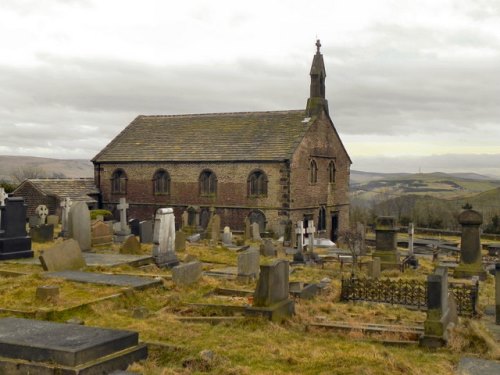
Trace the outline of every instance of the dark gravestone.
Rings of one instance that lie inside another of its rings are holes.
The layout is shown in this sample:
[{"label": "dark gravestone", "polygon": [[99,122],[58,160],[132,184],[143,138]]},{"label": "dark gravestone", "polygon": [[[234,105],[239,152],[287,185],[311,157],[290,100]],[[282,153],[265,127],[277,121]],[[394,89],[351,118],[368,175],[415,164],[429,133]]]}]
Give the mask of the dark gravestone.
[{"label": "dark gravestone", "polygon": [[139,228],[140,220],[138,219],[132,218],[134,219],[130,219],[128,223],[132,234],[135,236],[139,236]]},{"label": "dark gravestone", "polygon": [[53,241],[54,237],[54,225],[52,224],[43,224],[33,227],[30,228],[30,236],[33,242],[41,243]]},{"label": "dark gravestone", "polygon": [[496,324],[500,326],[500,263],[496,263],[495,268],[495,287],[496,313]]},{"label": "dark gravestone", "polygon": [[0,242],[0,260],[23,258],[29,258],[33,257],[33,252],[31,249],[31,239],[26,232],[26,213],[27,207],[24,203],[24,199],[19,197],[11,197],[5,199],[5,205],[0,207],[1,213]]},{"label": "dark gravestone", "polygon": [[286,246],[291,246],[293,245],[293,241],[294,233],[293,223],[290,219],[285,222],[284,239],[283,245]]},{"label": "dark gravestone", "polygon": [[153,223],[150,219],[146,221],[141,221],[139,224],[139,232],[140,242],[143,243],[152,243],[153,241]]},{"label": "dark gravestone", "polygon": [[480,240],[480,230],[479,228],[483,221],[482,215],[474,210],[468,209],[461,212],[458,218],[458,220],[462,227],[460,257],[460,264],[454,271],[454,278],[470,278],[477,275],[481,280],[486,280],[486,272],[482,265],[482,260]]},{"label": "dark gravestone", "polygon": [[29,216],[28,221],[30,229],[31,228],[39,225],[43,223],[42,222],[41,218],[37,215],[32,215],[34,216]]},{"label": "dark gravestone", "polygon": [[374,254],[373,252],[373,257],[379,257],[381,261],[381,270],[390,269],[399,269],[399,254],[397,250],[397,235],[398,229],[395,224],[395,218],[390,216],[382,216],[377,218],[375,230],[376,234],[376,246]]},{"label": "dark gravestone", "polygon": [[[38,374],[59,373],[60,369],[65,374],[98,374],[110,373],[115,370],[126,369],[130,363],[147,358],[147,349],[146,345],[138,343],[138,333],[130,331],[89,327],[85,326],[15,318],[2,318],[0,322],[0,345],[2,356],[0,363],[0,373],[11,374]],[[64,371],[59,367],[64,366]]]},{"label": "dark gravestone", "polygon": [[260,276],[254,294],[253,306],[246,309],[247,315],[263,315],[274,321],[281,321],[293,315],[294,311],[294,302],[288,299],[289,295],[289,265],[287,260],[275,260],[273,263],[260,266]]}]

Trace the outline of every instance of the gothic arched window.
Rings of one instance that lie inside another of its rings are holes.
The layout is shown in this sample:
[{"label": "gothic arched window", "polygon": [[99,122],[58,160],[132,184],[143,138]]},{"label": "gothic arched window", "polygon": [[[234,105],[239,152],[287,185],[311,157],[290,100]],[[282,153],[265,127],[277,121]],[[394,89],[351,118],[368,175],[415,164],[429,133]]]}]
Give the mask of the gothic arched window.
[{"label": "gothic arched window", "polygon": [[217,191],[217,179],[215,173],[209,170],[204,170],[200,175],[199,179],[200,195],[215,195]]},{"label": "gothic arched window", "polygon": [[127,183],[127,176],[125,172],[121,169],[118,169],[113,172],[111,180],[111,192],[117,194],[124,194],[126,193]]},{"label": "gothic arched window", "polygon": [[153,177],[153,188],[154,194],[170,194],[170,178],[169,173],[162,169],[156,171]]},{"label": "gothic arched window", "polygon": [[329,181],[330,183],[334,183],[336,179],[336,169],[334,161],[330,161],[328,169],[329,173]]},{"label": "gothic arched window", "polygon": [[267,176],[263,171],[257,170],[252,172],[249,176],[247,181],[248,185],[248,196],[254,197],[257,196],[267,196]]},{"label": "gothic arched window", "polygon": [[318,169],[317,164],[314,159],[310,161],[309,176],[309,181],[312,185],[313,184],[317,183],[317,173]]}]

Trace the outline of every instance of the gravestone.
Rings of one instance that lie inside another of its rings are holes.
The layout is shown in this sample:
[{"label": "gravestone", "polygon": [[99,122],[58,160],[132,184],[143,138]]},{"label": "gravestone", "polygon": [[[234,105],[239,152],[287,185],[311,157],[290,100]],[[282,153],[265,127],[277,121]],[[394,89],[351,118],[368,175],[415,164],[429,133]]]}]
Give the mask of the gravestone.
[{"label": "gravestone", "polygon": [[398,229],[395,224],[395,218],[391,216],[381,216],[377,218],[375,227],[376,237],[376,241],[375,252],[373,253],[373,257],[379,257],[381,262],[381,270],[390,269],[399,269],[400,267],[399,254],[397,250],[397,235]]},{"label": "gravestone", "polygon": [[470,278],[477,275],[481,280],[486,280],[486,272],[482,265],[482,259],[480,239],[480,226],[483,221],[482,215],[477,211],[471,209],[467,209],[459,213],[458,220],[462,227],[460,255],[460,264],[454,269],[454,278]]},{"label": "gravestone", "polygon": [[306,230],[306,231],[308,235],[308,251],[312,256],[314,253],[314,235],[316,230],[313,220],[309,220],[308,222],[308,226]]},{"label": "gravestone", "polygon": [[55,226],[54,227],[58,225],[59,223],[59,217],[56,215],[48,215],[47,218],[47,224],[51,224]]},{"label": "gravestone", "polygon": [[[3,187],[0,187],[0,207],[5,205],[5,200],[8,196],[8,195],[5,191]],[[0,229],[1,227],[1,209],[0,211]]]},{"label": "gravestone", "polygon": [[60,205],[62,209],[61,216],[61,229],[60,236],[62,237],[66,237],[68,236],[68,232],[69,214],[72,203],[71,198],[67,197],[62,201],[61,201]]},{"label": "gravestone", "polygon": [[116,206],[120,213],[120,224],[119,228],[116,232],[116,239],[119,243],[120,242],[124,241],[131,233],[129,226],[127,224],[127,209],[129,208],[129,204],[127,203],[125,198],[120,198],[119,202],[120,203]]},{"label": "gravestone", "polygon": [[39,258],[43,268],[46,271],[78,270],[86,266],[86,263],[81,252],[80,246],[76,240],[70,239],[57,243],[51,248],[47,250],[43,250],[40,255]]},{"label": "gravestone", "polygon": [[37,287],[35,295],[35,298],[40,301],[46,302],[57,303],[59,299],[59,297],[60,291],[59,286],[53,285],[45,285]]},{"label": "gravestone", "polygon": [[133,218],[128,221],[131,233],[132,234],[135,236],[139,236],[139,226],[140,220],[138,219]]},{"label": "gravestone", "polygon": [[238,254],[237,261],[237,276],[238,280],[247,282],[252,279],[256,279],[258,277],[260,268],[260,254],[258,249],[255,248],[251,248]]},{"label": "gravestone", "polygon": [[184,210],[181,216],[181,222],[182,224],[181,229],[185,228],[189,226],[189,214],[187,210]]},{"label": "gravestone", "polygon": [[152,243],[153,241],[153,223],[150,219],[145,221],[141,221],[139,224],[139,232],[140,242],[143,243]]},{"label": "gravestone", "polygon": [[294,301],[289,299],[289,265],[287,260],[276,260],[270,264],[260,265],[260,274],[254,294],[253,306],[246,308],[246,314],[251,316],[260,315],[264,316],[273,321],[281,321],[294,315]]},{"label": "gravestone", "polygon": [[448,329],[458,322],[457,307],[453,294],[448,291],[448,271],[446,267],[437,267],[433,274],[428,276],[427,281],[427,317],[424,323],[424,334],[420,339],[420,345],[426,347],[435,348],[445,346],[448,340]]},{"label": "gravestone", "polygon": [[175,239],[175,251],[184,251],[186,248],[186,235],[184,231],[180,230],[176,232]]},{"label": "gravestone", "polygon": [[250,240],[252,235],[251,230],[251,225],[249,217],[245,217],[244,222],[244,239],[246,240]]},{"label": "gravestone", "polygon": [[220,216],[216,214],[213,214],[210,219],[207,226],[205,234],[205,238],[213,240],[214,244],[217,244],[219,240],[220,234]]},{"label": "gravestone", "polygon": [[178,265],[179,261],[175,253],[175,219],[172,208],[161,208],[157,210],[155,219],[153,245],[153,257],[156,264],[160,267],[172,267]]},{"label": "gravestone", "polygon": [[296,243],[297,241],[297,250],[293,257],[294,262],[304,262],[305,260],[303,251],[303,247],[305,230],[303,226],[303,221],[299,220],[298,222],[297,220],[297,226],[295,229],[295,237],[297,238]]},{"label": "gravestone", "polygon": [[5,199],[5,203],[0,209],[2,219],[0,229],[0,260],[23,258],[33,258],[33,252],[31,249],[31,239],[26,232],[26,215],[27,207],[24,203],[24,199],[20,197],[9,197]]},{"label": "gravestone", "polygon": [[259,223],[255,222],[251,224],[252,240],[255,241],[261,241],[262,239],[260,233],[260,227]]},{"label": "gravestone", "polygon": [[172,268],[172,278],[173,282],[177,285],[188,285],[193,283],[197,281],[201,278],[202,272],[202,266],[201,262],[197,261],[191,262],[176,266]]},{"label": "gravestone", "polygon": [[44,224],[46,223],[46,219],[49,213],[47,206],[43,205],[38,205],[35,210],[36,214],[39,216],[40,220],[40,224]]},{"label": "gravestone", "polygon": [[273,243],[271,239],[267,238],[266,238],[260,246],[260,254],[264,256],[271,257],[276,257],[277,255],[277,250]]},{"label": "gravestone", "polygon": [[0,346],[2,350],[2,355],[0,359],[0,373],[14,375],[37,374],[65,374],[69,375],[86,374],[110,374],[118,370],[124,370],[134,362],[147,358],[147,344],[139,344],[137,332],[89,327],[83,325],[59,323],[36,320],[15,318],[2,318],[0,322]]},{"label": "gravestone", "polygon": [[49,242],[54,240],[54,225],[52,224],[40,224],[40,225],[30,228],[30,236],[33,242],[42,243]]},{"label": "gravestone", "polygon": [[122,244],[120,248],[120,254],[142,254],[141,248],[141,244],[140,243],[135,235],[129,235]]},{"label": "gravestone", "polygon": [[380,258],[376,257],[374,257],[368,264],[368,276],[372,278],[379,278],[381,273]]},{"label": "gravestone", "polygon": [[408,228],[408,254],[409,256],[413,256],[414,254],[414,225],[413,223],[409,223]]},{"label": "gravestone", "polygon": [[495,268],[495,291],[496,309],[495,307],[496,313],[496,324],[500,326],[500,263],[496,263]]},{"label": "gravestone", "polygon": [[112,246],[113,240],[113,232],[109,225],[104,223],[101,221],[96,221],[91,228],[91,247],[98,246]]},{"label": "gravestone", "polygon": [[288,219],[285,221],[284,234],[283,246],[284,246],[288,247],[293,246],[293,239],[294,235],[293,230],[293,224],[292,220]]},{"label": "gravestone", "polygon": [[75,239],[79,243],[81,251],[89,251],[91,248],[91,237],[90,214],[87,204],[84,202],[76,202],[72,207],[69,214],[68,221],[68,237]]},{"label": "gravestone", "polygon": [[229,227],[227,225],[224,229],[222,236],[222,243],[225,245],[232,245],[232,233]]},{"label": "gravestone", "polygon": [[28,223],[30,228],[37,226],[42,224],[41,219],[38,215],[33,215],[28,217]]}]

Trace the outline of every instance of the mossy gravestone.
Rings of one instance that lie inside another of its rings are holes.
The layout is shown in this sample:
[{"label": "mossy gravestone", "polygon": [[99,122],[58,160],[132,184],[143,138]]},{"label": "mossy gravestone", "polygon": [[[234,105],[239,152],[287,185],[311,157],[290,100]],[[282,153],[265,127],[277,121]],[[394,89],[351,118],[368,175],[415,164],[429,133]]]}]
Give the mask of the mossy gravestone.
[{"label": "mossy gravestone", "polygon": [[381,270],[390,269],[399,269],[400,265],[399,260],[399,254],[397,250],[397,235],[398,229],[395,224],[395,218],[390,216],[382,216],[377,218],[375,230],[376,234],[376,248],[373,257],[379,257],[381,262]]},{"label": "mossy gravestone", "polygon": [[175,241],[175,251],[184,251],[186,248],[186,234],[181,230],[180,230],[176,232]]},{"label": "mossy gravestone", "polygon": [[77,241],[72,239],[70,239],[65,241],[58,243],[51,248],[47,250],[42,251],[39,258],[43,268],[46,271],[78,270],[86,266],[86,263],[82,255],[81,250]]},{"label": "mossy gravestone", "polygon": [[129,235],[125,240],[120,248],[120,254],[140,254],[142,253],[141,249],[141,245],[136,236],[134,235]]}]

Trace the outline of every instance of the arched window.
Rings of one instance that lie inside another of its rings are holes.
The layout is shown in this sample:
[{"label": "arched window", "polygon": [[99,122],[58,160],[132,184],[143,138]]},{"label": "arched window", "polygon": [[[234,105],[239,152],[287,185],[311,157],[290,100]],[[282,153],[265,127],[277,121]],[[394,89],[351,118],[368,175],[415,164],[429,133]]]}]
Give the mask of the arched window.
[{"label": "arched window", "polygon": [[247,181],[248,185],[248,196],[267,196],[267,176],[263,171],[257,170],[252,172],[249,176]]},{"label": "arched window", "polygon": [[330,161],[328,169],[329,173],[329,181],[330,183],[334,183],[336,179],[336,169],[334,161]]},{"label": "arched window", "polygon": [[319,231],[323,231],[326,230],[326,208],[323,206],[321,206],[319,210],[318,221],[318,226],[317,230]]},{"label": "arched window", "polygon": [[165,170],[161,169],[157,171],[156,171],[153,177],[153,186],[154,194],[170,194],[170,178],[169,174]]},{"label": "arched window", "polygon": [[315,160],[311,160],[310,162],[309,175],[309,181],[312,185],[313,184],[317,183],[317,174],[318,168],[316,163]]},{"label": "arched window", "polygon": [[215,173],[209,170],[205,170],[200,174],[199,181],[200,191],[200,195],[215,195],[217,190],[217,181]]},{"label": "arched window", "polygon": [[126,193],[127,181],[127,176],[125,172],[121,169],[118,169],[113,172],[111,180],[111,192],[117,194],[124,194]]}]

